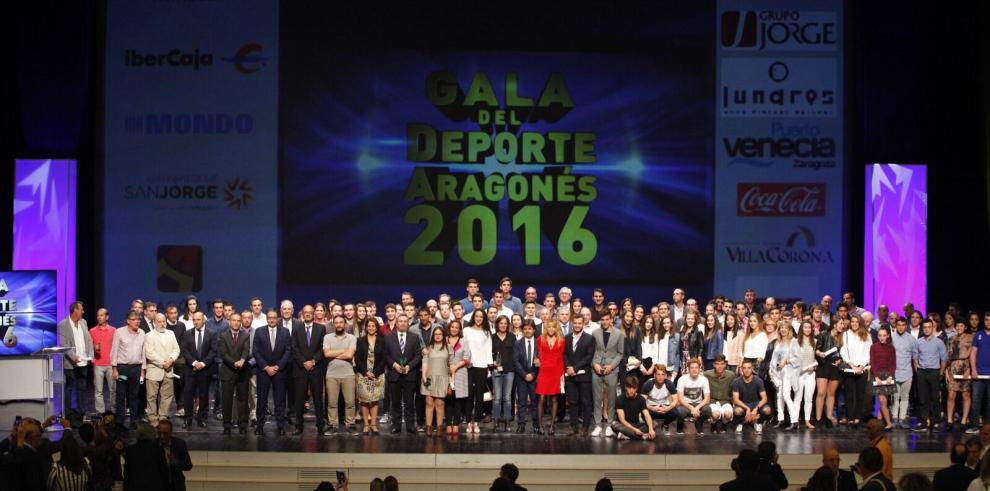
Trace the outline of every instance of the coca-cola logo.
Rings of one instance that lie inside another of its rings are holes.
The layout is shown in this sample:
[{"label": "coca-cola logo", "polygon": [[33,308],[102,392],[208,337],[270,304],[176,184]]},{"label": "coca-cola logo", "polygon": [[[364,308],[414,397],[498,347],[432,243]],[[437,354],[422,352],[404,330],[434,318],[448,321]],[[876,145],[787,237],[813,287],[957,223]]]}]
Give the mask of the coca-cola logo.
[{"label": "coca-cola logo", "polygon": [[765,216],[802,217],[825,216],[826,202],[825,183],[737,183],[737,216]]}]

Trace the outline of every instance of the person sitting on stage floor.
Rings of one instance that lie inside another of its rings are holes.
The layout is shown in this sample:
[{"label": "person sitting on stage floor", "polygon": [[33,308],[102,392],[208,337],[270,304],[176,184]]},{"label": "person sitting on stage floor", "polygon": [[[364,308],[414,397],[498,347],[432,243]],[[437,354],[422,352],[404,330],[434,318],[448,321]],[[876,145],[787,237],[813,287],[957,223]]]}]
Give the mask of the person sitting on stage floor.
[{"label": "person sitting on stage floor", "polygon": [[710,387],[708,379],[700,375],[701,369],[701,361],[697,359],[691,359],[688,363],[688,371],[687,376],[683,376],[678,379],[677,386],[678,401],[680,405],[677,410],[679,434],[683,434],[683,423],[690,418],[694,420],[696,434],[703,435],[703,422],[711,417],[710,394]]},{"label": "person sitting on stage floor", "polygon": [[768,404],[768,399],[763,381],[754,375],[753,362],[747,360],[742,363],[742,376],[736,379],[732,385],[732,397],[736,421],[736,433],[742,433],[744,424],[752,424],[757,434],[762,434],[762,422],[772,414],[772,410]]},{"label": "person sitting on stage floor", "polygon": [[683,420],[679,418],[677,413],[678,401],[678,394],[674,384],[668,379],[666,366],[658,363],[654,368],[653,378],[645,382],[639,392],[646,397],[646,406],[650,413],[651,417],[654,421],[661,421],[664,434],[669,435],[669,426],[672,421],[677,421],[678,432],[683,432]]},{"label": "person sitting on stage floor", "polygon": [[627,376],[623,383],[623,396],[618,398],[616,402],[616,420],[611,425],[620,440],[631,439],[653,440],[656,436],[653,420],[647,407],[647,400],[637,392],[638,379],[634,376]]},{"label": "person sitting on stage floor", "polygon": [[727,424],[733,419],[732,392],[731,387],[736,378],[736,373],[727,370],[727,360],[724,354],[719,354],[714,359],[713,364],[714,368],[704,372],[704,376],[708,381],[711,392],[711,433],[725,433]]}]

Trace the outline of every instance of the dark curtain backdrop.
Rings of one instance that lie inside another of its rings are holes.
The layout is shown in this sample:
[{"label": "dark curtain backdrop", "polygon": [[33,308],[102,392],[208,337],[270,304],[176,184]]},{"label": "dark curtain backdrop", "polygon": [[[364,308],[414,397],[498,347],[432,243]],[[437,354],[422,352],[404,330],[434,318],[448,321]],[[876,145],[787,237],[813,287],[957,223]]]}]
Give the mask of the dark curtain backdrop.
[{"label": "dark curtain backdrop", "polygon": [[[990,25],[990,7],[984,2],[962,3],[949,8],[916,9],[894,1],[846,3],[848,111],[848,138],[849,268],[845,273],[852,290],[862,290],[862,264],[864,165],[873,162],[925,163],[929,165],[929,307],[942,311],[949,301],[959,301],[964,309],[990,309],[990,184],[990,84],[990,38],[984,26]],[[4,147],[0,169],[0,216],[12,216],[14,158],[75,158],[79,161],[78,284],[81,299],[94,306],[103,300],[96,296],[99,272],[101,194],[102,62],[105,3],[99,0],[63,1],[8,2],[6,40],[16,48],[4,92]],[[503,5],[468,10],[461,6],[424,11],[402,3],[383,20],[381,9],[367,3],[339,8],[340,22],[331,22],[344,43],[356,33],[376,32],[382,47],[452,49],[462,41],[488,39],[495,50],[508,34],[515,45],[528,40],[534,48],[601,51],[635,49],[621,44],[621,37],[601,31],[616,27],[610,3],[559,7],[555,13],[539,12],[535,19],[524,17],[533,6],[513,8]],[[11,267],[12,228],[8,221],[0,221],[0,270]],[[589,42],[566,47],[553,44],[555,30],[586,29]],[[650,22],[651,16],[663,15],[663,8],[640,8],[639,23],[625,29],[677,28],[667,22]],[[415,26],[425,24],[425,15],[463,28],[417,34]]]}]

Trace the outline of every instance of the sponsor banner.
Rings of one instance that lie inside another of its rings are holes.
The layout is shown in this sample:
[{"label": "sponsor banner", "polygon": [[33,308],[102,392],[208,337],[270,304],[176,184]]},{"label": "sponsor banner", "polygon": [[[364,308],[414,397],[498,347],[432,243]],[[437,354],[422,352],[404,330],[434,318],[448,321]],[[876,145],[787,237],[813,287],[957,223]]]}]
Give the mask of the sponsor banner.
[{"label": "sponsor banner", "polygon": [[721,70],[720,90],[717,101],[718,114],[724,117],[791,117],[834,118],[840,109],[837,98],[838,75],[836,58],[758,57],[723,57],[720,62]]},{"label": "sponsor banner", "polygon": [[741,10],[723,10],[719,16],[720,49],[765,52],[777,51],[802,52],[835,52],[839,41],[836,11],[799,10],[788,7],[779,9]]},{"label": "sponsor banner", "polygon": [[[110,1],[107,14],[104,191],[104,300],[117,319],[133,297],[181,304],[186,295],[197,294],[202,309],[207,299],[221,296],[243,306],[251,296],[260,295],[268,305],[274,305],[277,260],[277,178],[278,4],[264,1],[169,2],[145,1]],[[138,23],[133,19],[155,19]]]},{"label": "sponsor banner", "polygon": [[789,2],[752,0],[745,2],[720,1],[716,15],[718,47],[716,51],[715,216],[715,293],[737,298],[747,288],[755,288],[759,295],[818,301],[824,293],[837,294],[843,286],[844,250],[842,41],[841,6],[822,1]]}]

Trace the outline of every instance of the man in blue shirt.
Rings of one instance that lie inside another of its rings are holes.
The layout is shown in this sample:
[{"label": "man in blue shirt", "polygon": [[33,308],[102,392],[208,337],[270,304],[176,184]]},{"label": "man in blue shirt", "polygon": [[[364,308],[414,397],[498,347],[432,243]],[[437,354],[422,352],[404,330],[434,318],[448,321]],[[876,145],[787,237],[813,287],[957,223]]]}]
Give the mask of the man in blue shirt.
[{"label": "man in blue shirt", "polygon": [[895,324],[895,330],[891,337],[891,341],[895,349],[895,355],[896,365],[894,377],[898,392],[893,398],[893,416],[895,420],[895,426],[905,430],[910,428],[907,418],[911,388],[914,374],[912,364],[917,346],[917,339],[907,330],[907,321],[904,317],[900,317]]},{"label": "man in blue shirt", "polygon": [[934,326],[930,320],[925,320],[922,325],[923,336],[918,340],[915,359],[918,382],[918,425],[914,431],[923,431],[932,429],[940,423],[940,376],[944,371],[947,360],[947,351],[944,343],[934,335]]},{"label": "man in blue shirt", "polygon": [[[479,293],[479,281],[475,278],[469,278],[466,283],[467,296],[459,301],[463,307],[465,316],[471,314],[475,308],[473,301],[473,296]],[[488,304],[482,299],[482,308],[487,310]]]},{"label": "man in blue shirt", "polygon": [[[520,299],[511,295],[512,281],[510,277],[503,277],[499,283],[499,288],[503,295],[503,299],[502,304],[515,314],[523,315],[523,305]],[[494,295],[493,298],[489,301],[489,305],[495,303]]]},{"label": "man in blue shirt", "polygon": [[979,418],[982,414],[984,423],[990,422],[990,411],[988,411],[986,398],[990,381],[976,377],[990,375],[990,310],[984,313],[984,329],[974,335],[972,347],[970,354],[971,374],[973,378],[971,382],[972,388],[972,402],[970,420],[971,427],[966,432],[970,434],[978,433]]}]

